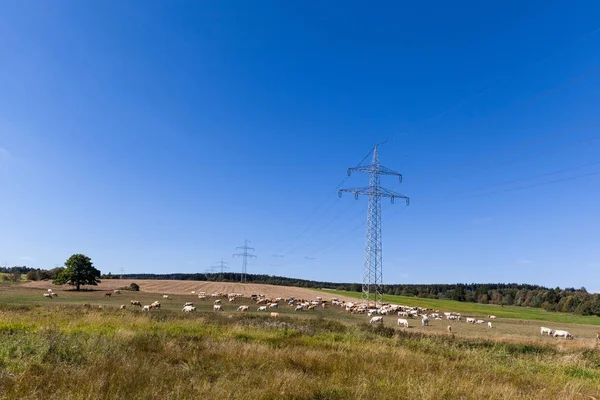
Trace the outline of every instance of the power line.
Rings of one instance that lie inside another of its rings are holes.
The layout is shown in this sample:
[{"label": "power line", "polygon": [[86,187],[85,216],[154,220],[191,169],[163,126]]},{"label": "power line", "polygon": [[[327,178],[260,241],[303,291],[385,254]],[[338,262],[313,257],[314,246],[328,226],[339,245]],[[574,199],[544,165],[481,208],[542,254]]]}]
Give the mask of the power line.
[{"label": "power line", "polygon": [[242,257],[242,265],[241,282],[246,282],[247,263],[247,259],[250,258],[255,258],[258,256],[251,254],[249,254],[248,251],[249,250],[255,251],[255,249],[251,247],[248,246],[248,243],[250,243],[250,241],[246,239],[245,242],[244,246],[237,247],[237,249],[240,249],[244,251],[241,253],[233,254],[233,257]]},{"label": "power line", "polygon": [[477,197],[486,196],[494,194],[515,191],[553,184],[568,181],[580,179],[586,177],[595,176],[600,175],[600,171],[593,172],[569,177],[543,182],[511,188],[478,194],[463,196],[463,198],[470,198]]},{"label": "power line", "polygon": [[[387,139],[377,143],[381,145],[390,143],[400,136],[407,136],[413,133],[427,124],[440,119],[460,109],[466,105],[490,92],[507,84],[522,73],[527,72],[543,64],[559,55],[568,49],[584,41],[600,32],[600,27],[599,27],[592,30],[548,56],[541,59],[527,67],[522,71],[513,74],[507,79],[502,80],[497,83],[457,104],[445,110],[422,122],[416,126],[407,130],[404,132],[393,135]],[[430,145],[431,143],[426,144]]]},{"label": "power line", "polygon": [[580,169],[600,164],[600,161],[592,162],[570,167],[560,169],[544,173],[534,175],[527,177],[514,179],[506,181],[482,188],[460,192],[451,194],[450,196],[458,196],[467,195],[471,193],[489,189],[490,188],[512,184],[539,178],[563,173]]}]

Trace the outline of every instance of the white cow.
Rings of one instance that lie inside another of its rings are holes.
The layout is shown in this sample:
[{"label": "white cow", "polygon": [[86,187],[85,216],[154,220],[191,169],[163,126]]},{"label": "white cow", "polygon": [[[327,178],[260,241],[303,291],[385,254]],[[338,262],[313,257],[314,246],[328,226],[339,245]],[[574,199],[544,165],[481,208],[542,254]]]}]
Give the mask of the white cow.
[{"label": "white cow", "polygon": [[488,324],[488,328],[492,328],[492,322],[488,322],[487,326]]},{"label": "white cow", "polygon": [[486,321],[482,320],[478,320],[474,323],[478,324],[482,324]]},{"label": "white cow", "polygon": [[51,292],[52,292],[52,289],[49,289],[46,291]]},{"label": "white cow", "polygon": [[187,305],[183,307],[182,312],[191,312],[196,311],[196,307],[189,305]]},{"label": "white cow", "polygon": [[299,305],[295,307],[295,311],[301,311],[303,310],[303,306],[301,305]]},{"label": "white cow", "polygon": [[491,319],[497,319],[497,317],[493,315],[489,315],[488,318]]},{"label": "white cow", "polygon": [[262,306],[258,307],[257,311],[265,311],[267,310],[267,306]]},{"label": "white cow", "polygon": [[476,322],[475,319],[476,318],[468,317],[466,319],[467,324],[468,323],[472,323],[474,324]]},{"label": "white cow", "polygon": [[553,334],[553,330],[549,328],[545,327],[541,327],[540,332],[541,336],[542,335],[545,333],[549,334],[547,335],[549,336]]},{"label": "white cow", "polygon": [[370,321],[371,324],[376,323],[383,323],[383,317],[381,316],[374,316],[376,317],[372,317]]},{"label": "white cow", "polygon": [[52,294],[50,293],[47,293],[43,294],[43,297],[52,298]]},{"label": "white cow", "polygon": [[163,299],[169,299],[169,295],[163,295]]},{"label": "white cow", "polygon": [[238,311],[242,312],[247,311],[248,311],[248,306],[242,306],[244,305],[240,306],[239,306],[237,310]]},{"label": "white cow", "polygon": [[397,325],[402,325],[407,328],[409,327],[408,319],[398,318],[397,323]]},{"label": "white cow", "polygon": [[216,311],[224,311],[222,306],[220,305],[213,305],[213,310]]},{"label": "white cow", "polygon": [[142,311],[150,311],[150,305],[145,305],[144,307],[143,305]]},{"label": "white cow", "polygon": [[278,307],[278,303],[271,303],[270,305],[269,303],[269,308],[276,308]]},{"label": "white cow", "polygon": [[428,326],[429,320],[427,316],[423,316],[422,321],[422,326]]},{"label": "white cow", "polygon": [[554,337],[563,337],[567,339],[572,339],[574,338],[573,335],[566,331],[562,330],[555,330],[553,334]]}]

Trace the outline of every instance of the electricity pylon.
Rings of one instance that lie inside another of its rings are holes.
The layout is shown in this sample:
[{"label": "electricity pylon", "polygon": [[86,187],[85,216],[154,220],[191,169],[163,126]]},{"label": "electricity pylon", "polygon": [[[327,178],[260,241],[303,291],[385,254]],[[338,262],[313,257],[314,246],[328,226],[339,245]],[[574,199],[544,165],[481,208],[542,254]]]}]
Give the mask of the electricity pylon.
[{"label": "electricity pylon", "polygon": [[243,261],[242,260],[242,265],[241,282],[246,282],[247,259],[250,258],[255,258],[258,256],[251,254],[249,254],[248,251],[249,250],[255,251],[255,249],[251,247],[248,247],[248,243],[251,243],[246,238],[244,246],[238,247],[236,248],[244,251],[241,253],[233,254],[233,257],[242,257]]},{"label": "electricity pylon", "polygon": [[382,257],[381,224],[381,197],[389,197],[394,204],[395,197],[405,199],[407,206],[409,203],[409,198],[384,188],[380,186],[380,175],[388,175],[397,176],[402,183],[402,175],[398,173],[380,165],[378,155],[378,145],[373,148],[373,155],[371,164],[367,166],[360,166],[348,169],[348,176],[352,171],[361,172],[366,172],[370,174],[370,184],[368,187],[347,189],[340,189],[338,194],[341,198],[343,192],[347,192],[354,193],[356,200],[361,194],[369,197],[366,231],[366,242],[363,277],[362,288],[362,302],[370,305],[372,299],[376,306],[383,302]]},{"label": "electricity pylon", "polygon": [[218,268],[220,268],[220,279],[222,282],[223,278],[224,269],[228,269],[228,263],[223,261],[223,259],[222,258],[220,262],[217,262],[217,265],[213,267]]}]

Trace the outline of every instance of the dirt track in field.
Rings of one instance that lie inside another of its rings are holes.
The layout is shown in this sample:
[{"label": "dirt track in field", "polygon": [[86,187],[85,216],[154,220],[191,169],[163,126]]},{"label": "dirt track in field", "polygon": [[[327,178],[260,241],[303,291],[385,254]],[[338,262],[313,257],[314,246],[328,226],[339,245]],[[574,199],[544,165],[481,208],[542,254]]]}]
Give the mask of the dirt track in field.
[{"label": "dirt track in field", "polygon": [[[200,292],[204,291],[209,295],[214,292],[239,293],[246,297],[262,294],[268,297],[294,297],[300,299],[314,299],[318,296],[328,299],[335,297],[348,301],[357,301],[351,297],[337,296],[328,296],[327,292],[322,292],[304,288],[247,283],[223,282],[190,281],[164,280],[148,280],[126,279],[120,280],[116,279],[114,280],[104,280],[97,286],[83,286],[87,289],[111,291],[119,287],[128,286],[133,282],[140,286],[140,291],[145,292],[165,294],[190,294],[191,291]],[[72,289],[72,287],[67,285],[61,286],[56,286],[49,282],[45,281],[39,282],[31,282],[23,284],[24,287],[39,288],[43,289],[52,288],[53,290]]]}]

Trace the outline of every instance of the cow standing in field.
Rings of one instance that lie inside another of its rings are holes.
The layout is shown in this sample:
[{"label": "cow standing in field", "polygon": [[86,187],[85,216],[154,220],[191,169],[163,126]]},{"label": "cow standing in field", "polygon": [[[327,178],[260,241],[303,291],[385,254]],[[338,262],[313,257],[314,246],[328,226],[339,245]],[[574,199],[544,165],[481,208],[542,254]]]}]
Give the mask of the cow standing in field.
[{"label": "cow standing in field", "polygon": [[553,334],[554,337],[563,337],[566,339],[570,339],[572,340],[574,338],[573,335],[566,331],[562,330],[556,330]]},{"label": "cow standing in field", "polygon": [[383,317],[381,316],[374,316],[376,317],[372,317],[370,321],[370,324],[377,323],[383,323]]},{"label": "cow standing in field", "polygon": [[553,334],[553,330],[549,328],[545,327],[541,327],[540,330],[540,334],[543,335],[545,333],[547,333],[549,337],[550,336]]}]

